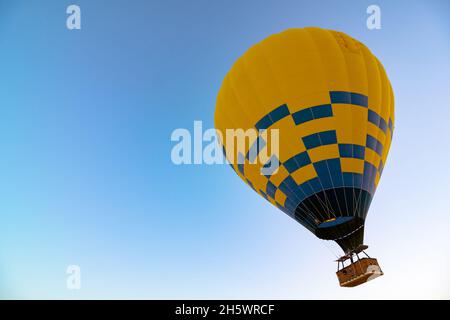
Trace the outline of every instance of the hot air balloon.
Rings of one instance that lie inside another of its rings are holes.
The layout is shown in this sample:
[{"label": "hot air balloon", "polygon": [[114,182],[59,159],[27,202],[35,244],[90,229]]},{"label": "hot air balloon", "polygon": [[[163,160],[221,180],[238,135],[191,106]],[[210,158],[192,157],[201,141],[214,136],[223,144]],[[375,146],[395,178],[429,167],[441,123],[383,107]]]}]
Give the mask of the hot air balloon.
[{"label": "hot air balloon", "polygon": [[[350,287],[358,285],[383,274],[376,259],[367,256],[361,257],[367,248],[363,243],[365,220],[386,161],[392,138],[394,125],[394,99],[392,87],[383,66],[364,44],[341,32],[313,27],[292,29],[270,36],[252,47],[236,61],[224,79],[217,98],[215,114],[215,126],[225,155],[234,171],[252,188],[271,203],[298,222],[320,239],[335,241],[345,253],[338,261],[338,278],[341,286]],[[255,159],[255,150],[257,155],[269,147],[267,132],[275,129],[278,133],[278,153],[270,157],[266,163]],[[237,144],[230,140],[224,131],[256,129],[257,134],[244,144]],[[276,167],[272,174],[263,173],[262,169],[272,167],[275,162]]]}]

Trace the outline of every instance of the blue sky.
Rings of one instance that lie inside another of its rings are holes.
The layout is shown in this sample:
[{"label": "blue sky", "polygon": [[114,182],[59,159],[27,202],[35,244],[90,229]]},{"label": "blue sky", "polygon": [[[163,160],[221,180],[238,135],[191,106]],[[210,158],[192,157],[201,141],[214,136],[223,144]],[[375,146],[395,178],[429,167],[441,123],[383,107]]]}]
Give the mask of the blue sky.
[{"label": "blue sky", "polygon": [[[375,1],[382,11],[382,29],[370,31],[366,26],[368,1],[174,1],[12,1],[0,0],[0,298],[282,298],[286,299],[311,298],[340,299],[351,298],[450,298],[450,215],[449,120],[450,58],[450,7],[447,1]],[[212,127],[216,96],[222,80],[232,63],[252,45],[269,35],[289,27],[317,26],[343,31],[365,43],[383,63],[391,80],[396,96],[396,129],[389,159],[367,220],[365,241],[370,245],[369,253],[377,257],[385,273],[383,277],[352,290],[339,288],[333,260],[339,251],[334,245],[319,240],[252,191],[226,166],[175,166],[170,159],[172,131],[177,128],[192,128],[194,120],[202,120],[205,128]],[[82,30],[66,29],[66,7],[73,3],[80,5],[82,13]],[[81,266],[82,289],[75,291],[66,290],[66,267],[72,264]]]}]

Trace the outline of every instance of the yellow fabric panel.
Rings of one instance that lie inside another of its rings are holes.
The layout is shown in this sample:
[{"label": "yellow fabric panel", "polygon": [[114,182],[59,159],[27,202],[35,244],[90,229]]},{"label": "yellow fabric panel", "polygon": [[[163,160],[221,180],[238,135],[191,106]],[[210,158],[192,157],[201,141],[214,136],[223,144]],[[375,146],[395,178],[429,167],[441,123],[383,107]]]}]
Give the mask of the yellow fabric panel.
[{"label": "yellow fabric panel", "polygon": [[276,189],[275,197],[275,201],[278,202],[278,203],[283,205],[287,197],[286,196],[282,191],[278,189],[277,191]]},{"label": "yellow fabric panel", "polygon": [[[385,164],[387,160],[388,154],[391,146],[392,140],[392,133],[393,133],[388,127],[387,132],[385,137],[383,153],[382,160],[383,158],[383,164]],[[392,122],[392,127],[394,127],[394,98],[392,90],[389,83],[389,102],[390,106],[389,112],[389,116],[386,120],[386,121],[389,126],[389,120],[393,121]]]},{"label": "yellow fabric panel", "polygon": [[324,91],[316,91],[312,93],[306,94],[306,93],[301,96],[294,101],[287,101],[291,114],[301,110],[316,106],[321,105],[329,104],[330,102],[329,90],[328,89]]},{"label": "yellow fabric panel", "polygon": [[248,117],[242,116],[241,108],[236,106],[240,106],[235,94],[234,94],[233,90],[225,90],[227,85],[229,76],[224,81],[225,87],[221,94],[221,99],[220,101],[226,105],[232,105],[237,107],[230,108],[232,107],[224,108],[220,111],[216,109],[216,113],[220,117],[216,126],[223,133],[224,145],[226,149],[227,157],[234,165],[235,169],[236,167],[238,151],[239,152],[245,155],[247,147],[242,146],[238,149],[238,144],[235,143],[233,148],[230,147],[229,141],[227,141],[226,134],[227,129],[246,129],[250,128],[250,121]]},{"label": "yellow fabric panel", "polygon": [[378,168],[381,157],[376,152],[371,149],[367,147],[365,149],[365,161],[369,162],[377,168]]},{"label": "yellow fabric panel", "polygon": [[[383,111],[383,115],[388,123],[390,118],[394,125],[394,99],[391,86],[388,80],[387,76],[383,67],[378,61],[379,68],[381,71],[382,77],[384,81],[383,83],[384,101],[386,107]],[[391,143],[392,135],[391,137],[391,132],[388,128],[386,135],[382,141],[383,137],[378,139],[383,142],[384,146],[382,158],[384,163],[386,163],[387,158]]]},{"label": "yellow fabric panel", "polygon": [[353,132],[353,123],[352,119],[353,115],[353,109],[357,107],[350,105],[346,105],[340,104],[338,105],[333,105],[332,107],[335,124],[337,139],[338,143],[348,143],[352,144],[362,139],[355,139],[357,135],[363,133]]},{"label": "yellow fabric panel", "polygon": [[390,132],[388,129],[388,133],[385,142],[386,140],[384,147],[382,157],[383,164],[385,164],[388,156],[391,144],[391,139]]},{"label": "yellow fabric panel", "polygon": [[[341,104],[332,106],[338,142],[338,143],[353,144],[361,145],[365,146],[366,142],[366,133],[367,113],[367,109],[362,107],[344,104]],[[350,113],[351,117],[348,117]]]},{"label": "yellow fabric panel", "polygon": [[257,138],[257,134],[258,134],[256,130],[248,129],[244,131],[243,129],[237,129],[234,131],[228,131],[232,133],[229,134],[227,130],[223,138],[225,142],[225,148],[227,155],[228,159],[234,163],[238,163],[237,162],[239,158],[238,154],[240,153],[244,156],[246,155],[249,149],[252,144]]},{"label": "yellow fabric panel", "polygon": [[385,71],[384,68],[378,60],[374,57],[376,61],[378,68],[380,76],[380,86],[381,94],[380,95],[382,99],[377,112],[379,115],[385,119],[389,119],[390,115],[391,102],[390,85]]},{"label": "yellow fabric panel", "polygon": [[395,123],[395,109],[394,111],[395,99],[394,92],[393,92],[391,84],[389,82],[390,94],[390,118],[393,124]]},{"label": "yellow fabric panel", "polygon": [[251,181],[253,185],[256,189],[261,189],[265,192],[267,181],[269,180],[263,175],[261,175],[261,165],[259,164],[251,164],[247,161],[244,166],[244,169],[245,177]]},{"label": "yellow fabric panel", "polygon": [[369,97],[368,104],[369,102],[369,108],[375,111],[379,114],[382,107],[381,85],[380,80],[381,82],[377,60],[366,46],[360,45],[361,53],[364,57],[366,74],[371,76],[367,76],[368,89],[367,93]]},{"label": "yellow fabric panel", "polygon": [[337,144],[333,144],[331,145],[327,145],[321,146],[308,150],[308,153],[310,158],[313,163],[316,162],[323,160],[335,158],[339,158],[339,149]]},{"label": "yellow fabric panel", "polygon": [[374,137],[384,145],[385,144],[386,134],[377,126],[370,122],[368,122],[367,127],[367,134],[368,134]]},{"label": "yellow fabric panel", "polygon": [[[214,116],[215,118],[215,127],[217,131],[220,131],[220,133],[225,133],[226,128],[230,125],[231,122],[227,117],[225,113],[226,108],[224,107],[218,107],[227,105],[227,101],[225,99],[225,94],[226,90],[222,87],[222,88],[219,93],[217,99],[217,105]],[[222,139],[221,141],[220,141],[223,146],[224,142]]]},{"label": "yellow fabric panel", "polygon": [[[382,107],[379,114],[385,119],[389,119],[391,103],[390,86],[388,83],[387,77],[385,73],[384,69],[381,64],[377,61],[380,72],[381,81],[382,99]],[[378,134],[377,139],[384,145],[382,157],[384,163],[387,156],[389,150],[388,141],[388,137],[382,132]]]},{"label": "yellow fabric panel", "polygon": [[[345,60],[342,53],[340,45],[336,41],[333,31],[316,28],[305,28],[305,29],[313,41],[314,47],[316,51],[321,57],[321,62],[319,67],[321,71],[323,82],[325,82],[328,89],[336,90],[349,91],[348,85],[348,74],[345,65]],[[328,75],[334,75],[331,77]]]},{"label": "yellow fabric panel", "polygon": [[350,172],[363,174],[364,170],[364,160],[360,159],[352,158],[340,158],[342,172]]},{"label": "yellow fabric panel", "polygon": [[257,92],[257,96],[253,97],[258,100],[259,108],[253,109],[252,113],[253,125],[260,119],[276,107],[286,103],[284,95],[277,86],[273,84],[274,77],[265,56],[260,48],[260,45],[255,45],[254,47],[250,48],[242,58],[243,67],[248,77],[254,92]]},{"label": "yellow fabric panel", "polygon": [[242,115],[241,109],[242,107],[234,91],[230,86],[230,75],[227,75],[223,82],[223,89],[221,93],[221,104],[228,106],[234,106],[232,107],[227,107],[220,111],[221,112],[221,116],[218,121],[224,123],[223,128],[227,129],[248,128],[248,124],[250,123],[251,119],[247,118]]},{"label": "yellow fabric panel", "polygon": [[294,179],[297,184],[300,184],[307,181],[317,177],[317,174],[312,164],[303,167],[291,173],[292,178]]},{"label": "yellow fabric panel", "polygon": [[[296,126],[291,116],[288,116],[271,126],[271,129],[279,129],[279,158],[281,162],[284,162],[293,156],[297,155],[297,154],[306,150],[301,139],[301,133],[298,126]],[[270,140],[268,146],[271,147]]]},{"label": "yellow fabric panel", "polygon": [[335,120],[331,117],[326,117],[328,118],[323,118],[312,120],[314,121],[309,121],[298,126],[297,126],[299,134],[299,141],[303,144],[302,140],[301,138],[312,134],[324,131],[334,130],[335,128]]},{"label": "yellow fabric panel", "polygon": [[[230,89],[234,94],[234,103],[236,103],[238,108],[229,108],[230,115],[233,111],[234,113],[232,118],[235,119],[236,123],[240,123],[240,128],[252,128],[256,122],[254,119],[256,114],[260,113],[262,103],[260,102],[258,94],[254,90],[244,69],[242,61],[235,63],[233,76],[230,76],[228,82]],[[235,118],[239,115],[239,119]]]},{"label": "yellow fabric panel", "polygon": [[[394,96],[392,88],[389,82],[389,93],[390,97],[389,102],[390,106],[389,113],[389,117],[386,122],[389,123],[389,119],[392,121],[392,127],[394,128],[395,124],[394,105]],[[383,154],[383,163],[385,164],[387,160],[388,155],[392,141],[392,133],[390,129],[389,130],[388,128],[386,137],[385,148]]]},{"label": "yellow fabric panel", "polygon": [[380,178],[381,177],[379,172],[376,173],[375,182],[375,186],[377,186],[379,182]]},{"label": "yellow fabric panel", "polygon": [[270,180],[274,185],[278,187],[281,183],[289,174],[285,167],[281,165],[276,173],[270,176]]},{"label": "yellow fabric panel", "polygon": [[[323,82],[323,78],[318,71],[318,66],[320,66],[320,59],[316,52],[312,50],[305,50],[305,43],[302,42],[308,40],[308,36],[306,30],[292,30],[272,37],[261,46],[267,61],[273,74],[274,80],[281,90],[287,102],[295,101],[302,97],[303,93],[310,93],[321,89],[320,86]],[[300,59],[304,63],[297,63]]]},{"label": "yellow fabric panel", "polygon": [[337,37],[341,39],[340,44],[342,53],[344,57],[346,70],[346,74],[349,75],[347,81],[347,87],[349,91],[367,95],[368,91],[367,74],[364,56],[361,53],[360,46],[355,40],[344,34],[339,32]]}]

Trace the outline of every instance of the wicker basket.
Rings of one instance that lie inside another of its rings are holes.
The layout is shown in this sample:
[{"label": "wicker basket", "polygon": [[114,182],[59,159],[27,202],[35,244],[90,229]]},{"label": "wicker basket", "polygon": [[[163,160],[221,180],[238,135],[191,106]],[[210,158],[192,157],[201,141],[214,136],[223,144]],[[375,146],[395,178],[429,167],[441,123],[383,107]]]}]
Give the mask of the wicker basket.
[{"label": "wicker basket", "polygon": [[341,287],[354,287],[371,280],[384,274],[383,273],[376,259],[374,258],[362,258],[355,261],[346,267],[336,272]]}]

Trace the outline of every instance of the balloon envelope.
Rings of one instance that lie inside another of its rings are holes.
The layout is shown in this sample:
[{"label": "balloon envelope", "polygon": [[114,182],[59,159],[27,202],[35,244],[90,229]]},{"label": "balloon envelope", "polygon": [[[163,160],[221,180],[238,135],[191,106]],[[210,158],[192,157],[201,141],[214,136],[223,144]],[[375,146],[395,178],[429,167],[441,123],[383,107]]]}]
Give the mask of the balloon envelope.
[{"label": "balloon envelope", "polygon": [[[217,100],[215,115],[215,125],[226,156],[230,160],[232,168],[251,188],[320,238],[335,241],[348,253],[363,243],[364,225],[368,210],[384,167],[392,139],[394,120],[394,97],[390,82],[382,65],[364,44],[341,32],[317,28],[288,29],[269,37],[249,49],[232,67],[223,81]],[[249,141],[244,145],[235,143],[225,133],[227,129],[257,129],[257,135],[247,137]],[[262,161],[259,155],[265,153],[276,142],[270,140],[269,130],[278,129],[277,153]],[[271,166],[272,174],[260,170]]]}]

